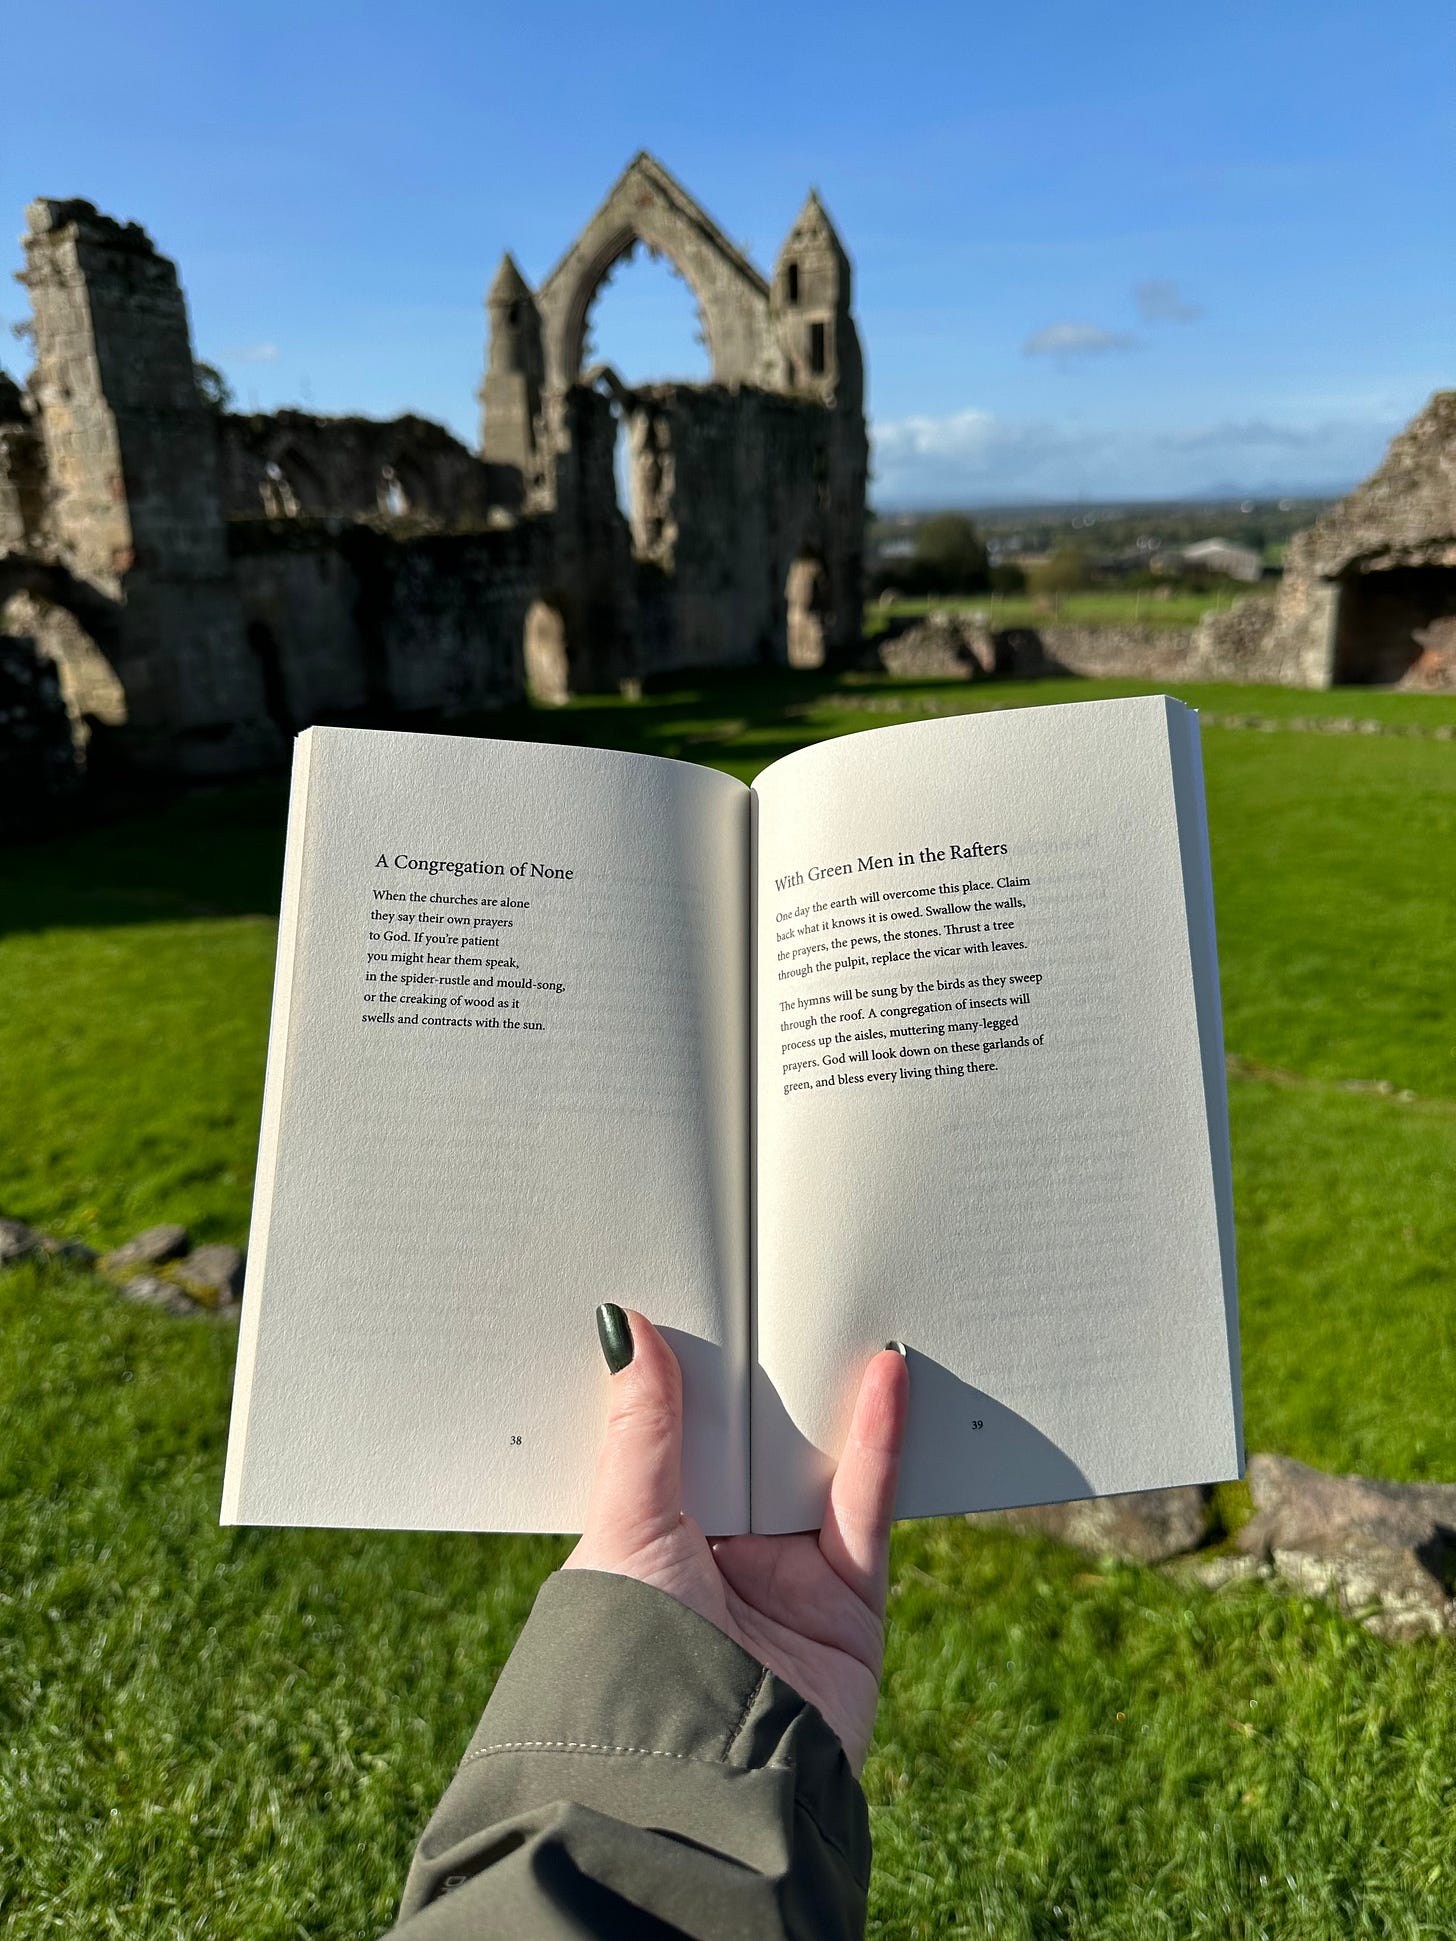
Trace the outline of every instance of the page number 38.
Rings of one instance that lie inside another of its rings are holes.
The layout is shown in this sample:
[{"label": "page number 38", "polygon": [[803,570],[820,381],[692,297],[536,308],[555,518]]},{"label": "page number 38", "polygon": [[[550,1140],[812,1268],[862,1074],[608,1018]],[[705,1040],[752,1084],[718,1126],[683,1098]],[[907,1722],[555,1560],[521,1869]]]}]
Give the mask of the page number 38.
[{"label": "page number 38", "polygon": [[522,1435],[511,1434],[510,1439],[510,1446],[514,1447],[518,1447],[522,1446]]}]

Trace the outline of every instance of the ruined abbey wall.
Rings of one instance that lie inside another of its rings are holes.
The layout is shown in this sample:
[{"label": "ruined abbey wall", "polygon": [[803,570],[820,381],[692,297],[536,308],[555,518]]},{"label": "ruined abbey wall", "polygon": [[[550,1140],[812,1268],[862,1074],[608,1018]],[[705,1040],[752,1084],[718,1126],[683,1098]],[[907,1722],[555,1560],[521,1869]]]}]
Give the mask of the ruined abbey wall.
[{"label": "ruined abbey wall", "polygon": [[[136,224],[116,222],[85,202],[40,200],[27,211],[25,283],[32,307],[35,365],[24,391],[0,373],[0,631],[53,667],[78,762],[196,775],[236,773],[281,762],[292,734],[314,720],[414,721],[480,713],[521,699],[529,680],[544,699],[607,689],[676,670],[767,662],[819,665],[858,642],[867,444],[849,259],[812,194],[766,278],[652,157],[638,155],[538,292],[507,257],[487,296],[489,338],[479,453],[427,420],[220,412],[200,390],[177,270]],[[625,389],[608,370],[581,370],[589,313],[603,280],[639,244],[668,254],[697,294],[714,369],[713,383]],[[614,456],[625,437],[631,453],[632,504],[619,506]]]}]

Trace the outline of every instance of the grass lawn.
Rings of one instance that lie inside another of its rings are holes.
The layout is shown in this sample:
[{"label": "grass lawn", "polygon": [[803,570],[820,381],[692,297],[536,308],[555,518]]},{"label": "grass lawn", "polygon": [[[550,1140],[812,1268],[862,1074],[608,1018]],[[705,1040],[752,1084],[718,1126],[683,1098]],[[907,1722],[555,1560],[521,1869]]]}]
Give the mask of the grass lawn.
[{"label": "grass lawn", "polygon": [[[556,1541],[216,1529],[233,1341],[228,1324],[131,1311],[64,1268],[22,1267],[0,1278],[0,1922],[7,1936],[371,1936],[390,1919],[411,1844],[467,1736],[541,1578],[563,1553]],[[890,1674],[868,1781],[877,1845],[872,1931],[895,1936],[1437,1935],[1450,1932],[1456,1792],[1456,1654],[1449,1646],[1385,1647],[1318,1605],[1256,1588],[1214,1595],[947,1521],[897,1533]],[[1456,927],[1451,914],[1456,747],[1396,737],[1209,730],[1204,734],[1229,1049],[1262,1073],[1231,1082],[1249,1444],[1390,1475],[1456,1477],[1456,1212]],[[193,794],[104,830],[10,854],[0,865],[0,1210],[105,1244],[152,1220],[181,1218],[201,1237],[243,1240],[251,1191],[281,853],[283,789],[263,785]],[[941,710],[1144,692],[1136,683],[1047,682],[1021,688],[810,677],[716,681],[635,704],[605,700],[480,722],[481,731],[624,746],[707,761],[743,776],[803,741]],[[1456,700],[1191,687],[1184,696],[1214,714],[1357,714],[1395,726],[1456,721]]]},{"label": "grass lawn", "polygon": [[1232,584],[1207,592],[1104,587],[1034,599],[1031,595],[989,594],[898,599],[886,604],[872,602],[866,609],[866,634],[872,638],[893,621],[921,616],[935,610],[977,611],[985,615],[992,628],[1056,625],[1101,626],[1139,625],[1162,628],[1191,628],[1209,611],[1224,611],[1241,597],[1272,598],[1278,583]]}]

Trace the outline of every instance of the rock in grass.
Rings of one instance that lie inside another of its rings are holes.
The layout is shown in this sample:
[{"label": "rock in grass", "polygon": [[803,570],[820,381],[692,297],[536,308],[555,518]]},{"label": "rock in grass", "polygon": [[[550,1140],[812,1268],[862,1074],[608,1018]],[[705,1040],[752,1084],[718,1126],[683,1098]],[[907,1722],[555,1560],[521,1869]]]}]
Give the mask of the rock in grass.
[{"label": "rock in grass", "polygon": [[102,1257],[99,1263],[102,1272],[117,1277],[124,1277],[170,1261],[187,1251],[189,1241],[186,1228],[175,1224],[163,1224],[145,1230]]},{"label": "rock in grass", "polygon": [[98,1252],[81,1241],[68,1240],[45,1234],[38,1236],[40,1250],[46,1257],[60,1260],[84,1268],[95,1267]]},{"label": "rock in grass", "polygon": [[1333,1596],[1342,1609],[1380,1636],[1402,1640],[1456,1630],[1456,1602],[1451,1595],[1456,1576],[1456,1485],[1395,1483],[1353,1475],[1330,1475],[1288,1458],[1263,1454],[1250,1458],[1247,1477],[1257,1514],[1238,1534],[1239,1547],[1247,1554],[1268,1558],[1281,1576],[1303,1591]]},{"label": "rock in grass", "polygon": [[228,1244],[209,1244],[195,1250],[168,1268],[169,1277],[195,1299],[210,1307],[231,1306],[240,1299],[243,1284],[244,1260],[240,1250]]},{"label": "rock in grass", "polygon": [[20,1220],[4,1218],[0,1220],[0,1266],[29,1257],[40,1249],[41,1235]]},{"label": "rock in grass", "polygon": [[1147,1563],[1162,1562],[1196,1549],[1208,1536],[1211,1517],[1211,1492],[1202,1486],[1193,1485],[971,1516],[970,1521],[996,1523],[1024,1532],[1044,1534],[1086,1551]]},{"label": "rock in grass", "polygon": [[138,1273],[127,1277],[120,1285],[118,1291],[125,1299],[147,1306],[155,1307],[175,1316],[196,1316],[205,1311],[177,1286],[156,1276]]}]

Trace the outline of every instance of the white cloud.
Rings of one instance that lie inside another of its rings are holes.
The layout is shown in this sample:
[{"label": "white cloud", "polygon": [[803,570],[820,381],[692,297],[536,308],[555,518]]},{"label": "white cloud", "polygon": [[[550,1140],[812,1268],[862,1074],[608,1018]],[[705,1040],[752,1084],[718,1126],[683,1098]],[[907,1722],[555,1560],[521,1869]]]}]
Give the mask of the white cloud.
[{"label": "white cloud", "polygon": [[1163,322],[1186,323],[1194,321],[1203,314],[1202,306],[1188,302],[1182,296],[1176,283],[1167,279],[1147,279],[1136,286],[1134,296],[1140,316],[1147,322]]},{"label": "white cloud", "polygon": [[873,504],[884,509],[952,503],[1013,503],[1019,500],[1085,498],[1103,500],[1255,493],[1262,496],[1290,489],[1343,490],[1372,470],[1405,414],[1350,414],[1301,422],[1253,418],[1146,430],[1112,426],[1074,429],[1051,422],[1008,418],[978,407],[941,416],[919,415],[873,425]]},{"label": "white cloud", "polygon": [[1023,349],[1025,355],[1067,357],[1103,354],[1109,352],[1130,350],[1138,341],[1131,334],[1112,330],[1086,322],[1064,321],[1043,328],[1026,339]]},{"label": "white cloud", "polygon": [[261,342],[252,345],[224,348],[220,354],[222,362],[233,364],[256,364],[277,362],[281,355],[278,346],[271,342]]}]

